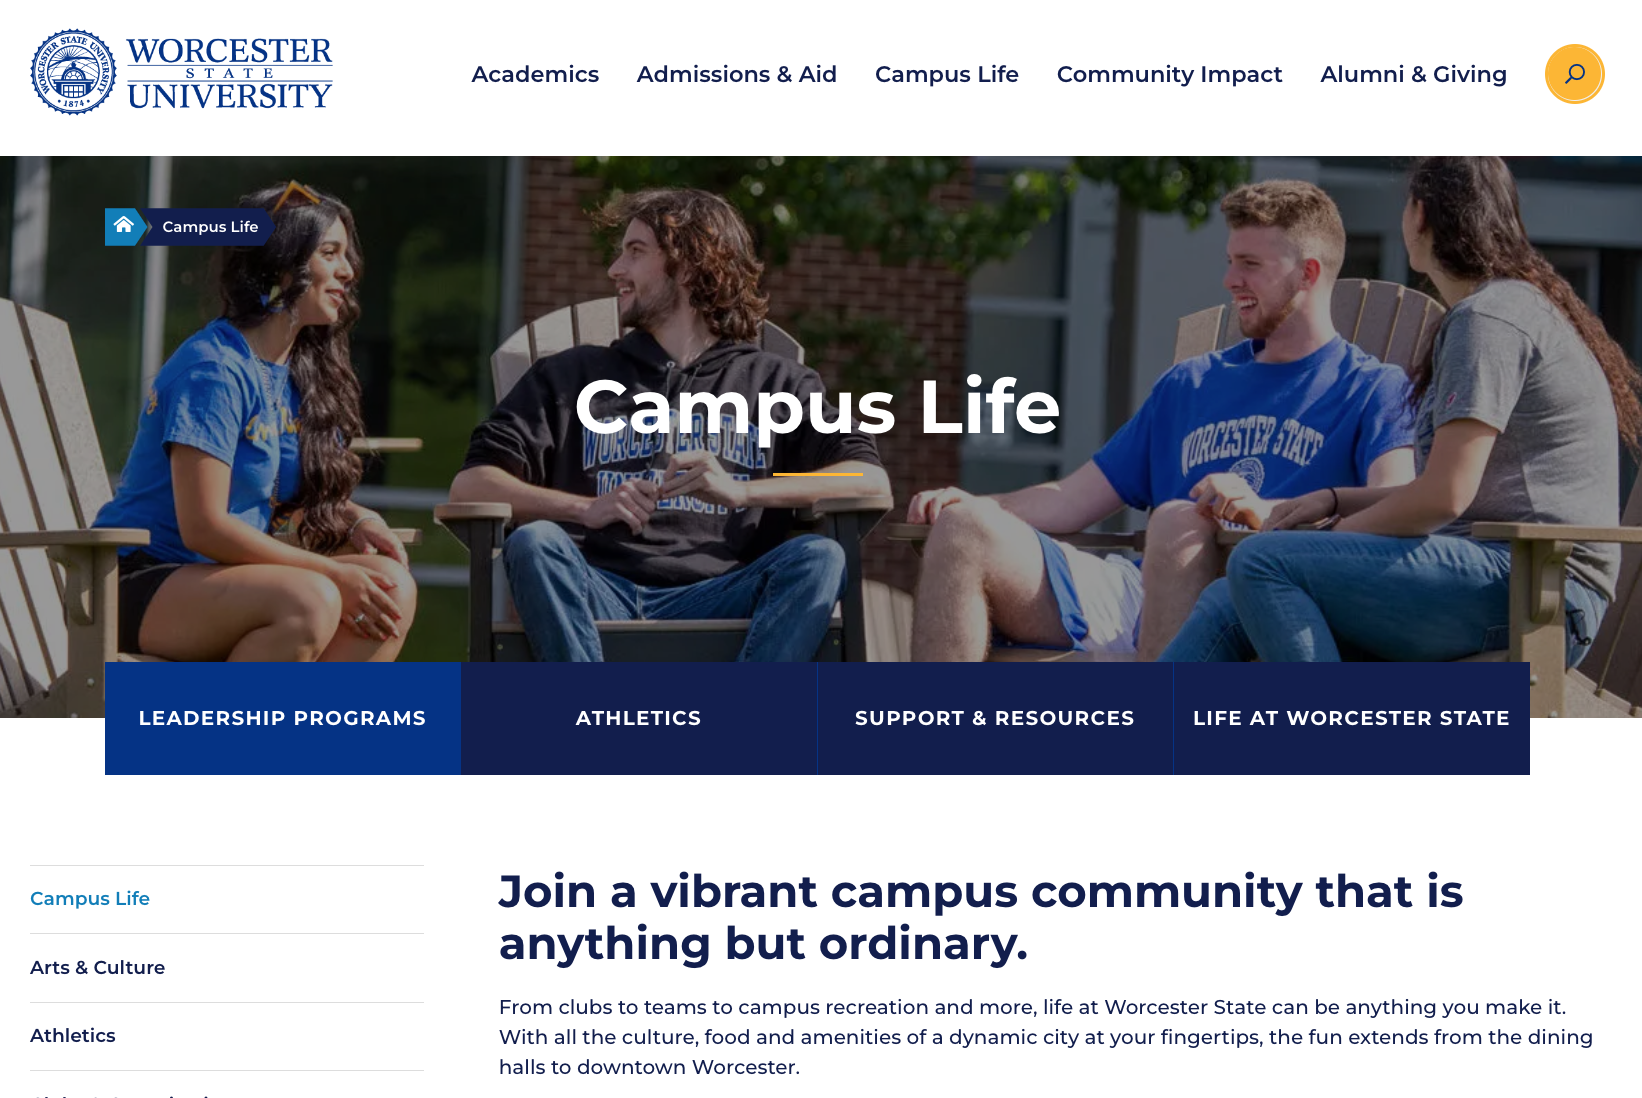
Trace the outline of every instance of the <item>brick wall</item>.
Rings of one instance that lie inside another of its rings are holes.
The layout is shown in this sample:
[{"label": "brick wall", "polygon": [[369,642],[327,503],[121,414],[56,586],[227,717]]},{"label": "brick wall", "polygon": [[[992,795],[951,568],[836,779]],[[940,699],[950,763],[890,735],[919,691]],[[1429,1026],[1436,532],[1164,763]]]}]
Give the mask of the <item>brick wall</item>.
[{"label": "brick wall", "polygon": [[[872,257],[856,256],[833,240],[816,240],[796,249],[791,264],[768,277],[773,319],[779,324],[799,309],[836,309],[893,316],[925,349],[931,373],[943,396],[942,412],[949,420],[958,406],[966,339],[965,282],[961,277],[942,268],[927,266],[885,267]],[[892,403],[897,427],[876,439],[897,500],[902,507],[917,489],[957,483],[959,471],[957,436],[925,435],[922,431],[922,378],[909,379]],[[907,545],[887,542],[880,530],[868,540],[866,560],[868,576],[910,591],[916,577],[916,558]],[[826,379],[830,389],[837,387],[838,361],[809,361]],[[898,520],[903,512],[897,511],[885,521]]]},{"label": "brick wall", "polygon": [[[942,417],[951,420],[958,409],[966,338],[965,282],[958,274],[933,266],[885,267],[873,257],[853,255],[838,242],[822,238],[797,248],[788,265],[768,276],[772,320],[790,329],[796,313],[821,309],[892,316],[926,349],[930,373],[943,394]],[[527,245],[522,290],[523,315],[533,318],[575,302],[608,295],[607,258],[595,250],[585,207],[597,198],[597,185],[574,174],[570,158],[535,158],[528,168],[525,230]],[[958,436],[925,436],[922,431],[922,381],[911,379],[892,404],[898,426],[877,441],[899,505],[919,489],[956,483],[959,471]],[[888,543],[880,531],[868,542],[867,575],[910,591],[915,577],[915,559],[907,546]],[[809,362],[836,388],[838,362],[823,360]],[[967,198],[968,184],[952,189],[955,201]]]},{"label": "brick wall", "polygon": [[605,274],[610,258],[596,250],[591,223],[583,211],[599,197],[596,182],[574,174],[571,158],[533,158],[528,164],[525,221],[526,246],[522,284],[522,317],[533,319],[570,304],[611,294],[611,285]]}]

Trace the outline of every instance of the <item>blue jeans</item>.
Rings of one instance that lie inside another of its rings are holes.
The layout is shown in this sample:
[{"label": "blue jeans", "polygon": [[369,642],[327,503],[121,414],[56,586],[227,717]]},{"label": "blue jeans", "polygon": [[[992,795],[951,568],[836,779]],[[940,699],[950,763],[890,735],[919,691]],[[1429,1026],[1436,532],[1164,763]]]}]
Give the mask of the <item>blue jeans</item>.
[{"label": "blue jeans", "polygon": [[[1509,646],[1509,545],[1447,536],[1400,538],[1335,532],[1275,531],[1243,541],[1230,555],[1226,576],[1206,589],[1182,630],[1159,658],[1171,662],[1334,662],[1350,660],[1446,661]],[[1574,666],[1586,653],[1608,603],[1600,595],[1569,577],[1565,590],[1568,665]]]},{"label": "blue jeans", "polygon": [[739,659],[745,661],[795,662],[812,660],[823,639],[846,579],[844,551],[835,541],[810,534],[793,538],[749,564],[720,576],[677,587],[645,587],[589,565],[568,534],[554,522],[537,521],[516,529],[504,542],[503,557],[511,588],[533,655],[541,661],[601,662],[603,658],[596,620],[752,619]]}]

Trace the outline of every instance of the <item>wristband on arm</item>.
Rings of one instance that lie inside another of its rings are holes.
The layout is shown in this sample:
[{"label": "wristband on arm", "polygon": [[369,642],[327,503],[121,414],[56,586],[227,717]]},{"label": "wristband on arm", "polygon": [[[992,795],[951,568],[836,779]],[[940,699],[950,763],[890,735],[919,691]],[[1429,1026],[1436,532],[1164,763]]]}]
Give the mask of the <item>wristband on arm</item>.
[{"label": "wristband on arm", "polygon": [[1322,531],[1331,530],[1338,525],[1342,517],[1339,511],[1339,498],[1336,488],[1328,487],[1331,497],[1331,512],[1317,524],[1316,529]]},{"label": "wristband on arm", "polygon": [[360,525],[371,520],[376,520],[381,521],[381,516],[374,512],[367,511],[358,516],[348,530],[345,536],[346,541],[351,542],[355,533]]}]

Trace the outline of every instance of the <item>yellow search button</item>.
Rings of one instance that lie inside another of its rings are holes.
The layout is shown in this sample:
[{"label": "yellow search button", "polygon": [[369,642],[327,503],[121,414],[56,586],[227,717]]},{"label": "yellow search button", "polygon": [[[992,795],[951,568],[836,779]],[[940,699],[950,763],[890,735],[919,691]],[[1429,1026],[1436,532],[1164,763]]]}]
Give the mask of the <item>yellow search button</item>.
[{"label": "yellow search button", "polygon": [[1548,88],[1555,97],[1565,102],[1574,104],[1587,102],[1596,96],[1604,83],[1604,68],[1602,60],[1590,47],[1572,44],[1561,47],[1552,54],[1546,65],[1546,80]]}]

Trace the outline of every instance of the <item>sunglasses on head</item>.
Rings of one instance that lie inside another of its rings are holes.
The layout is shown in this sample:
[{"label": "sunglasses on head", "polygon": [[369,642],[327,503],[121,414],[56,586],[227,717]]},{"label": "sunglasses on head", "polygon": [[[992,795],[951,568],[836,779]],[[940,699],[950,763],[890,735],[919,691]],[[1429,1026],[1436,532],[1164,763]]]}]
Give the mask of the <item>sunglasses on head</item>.
[{"label": "sunglasses on head", "polygon": [[311,190],[293,179],[286,186],[279,199],[270,210],[270,215],[275,214],[294,196],[304,198],[309,202],[316,205],[322,204],[322,199]]}]

